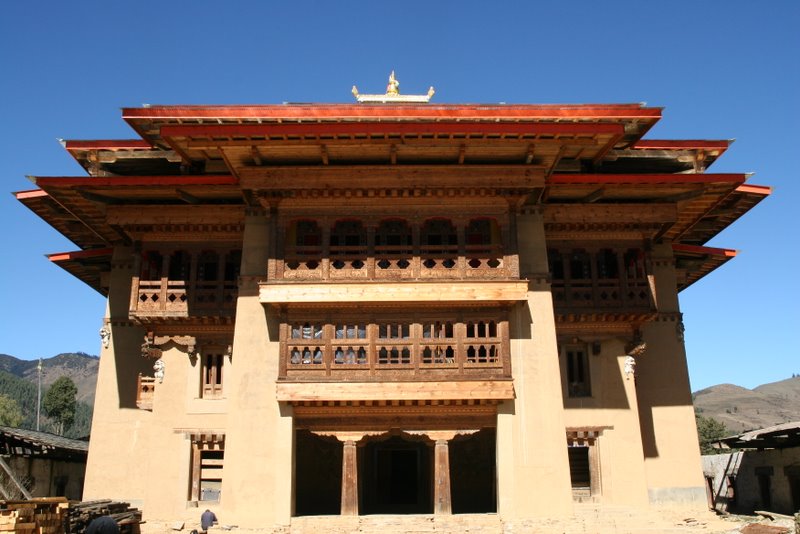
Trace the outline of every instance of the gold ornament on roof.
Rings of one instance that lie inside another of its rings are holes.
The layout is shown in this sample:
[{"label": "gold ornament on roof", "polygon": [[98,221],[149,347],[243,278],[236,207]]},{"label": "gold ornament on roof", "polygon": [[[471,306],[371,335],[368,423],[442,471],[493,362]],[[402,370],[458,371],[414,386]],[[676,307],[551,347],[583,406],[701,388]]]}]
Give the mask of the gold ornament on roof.
[{"label": "gold ornament on roof", "polygon": [[428,103],[431,98],[435,93],[435,89],[431,86],[426,95],[401,95],[399,91],[400,82],[397,79],[393,70],[390,75],[385,94],[359,94],[356,86],[352,86],[352,92],[359,103]]}]

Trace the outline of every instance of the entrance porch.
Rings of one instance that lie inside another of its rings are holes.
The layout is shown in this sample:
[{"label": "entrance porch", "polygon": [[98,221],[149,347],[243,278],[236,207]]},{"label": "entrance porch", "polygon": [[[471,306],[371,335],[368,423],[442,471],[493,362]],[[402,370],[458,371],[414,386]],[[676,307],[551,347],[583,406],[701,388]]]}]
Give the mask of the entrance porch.
[{"label": "entrance porch", "polygon": [[[355,417],[351,407],[337,406],[311,408],[295,407],[295,461],[294,516],[338,515],[359,516],[382,514],[442,515],[497,512],[495,409],[494,404],[439,407],[435,416],[423,407],[378,407],[362,406]],[[323,409],[325,416],[313,416],[307,412]],[[378,415],[375,411],[395,413]]]}]

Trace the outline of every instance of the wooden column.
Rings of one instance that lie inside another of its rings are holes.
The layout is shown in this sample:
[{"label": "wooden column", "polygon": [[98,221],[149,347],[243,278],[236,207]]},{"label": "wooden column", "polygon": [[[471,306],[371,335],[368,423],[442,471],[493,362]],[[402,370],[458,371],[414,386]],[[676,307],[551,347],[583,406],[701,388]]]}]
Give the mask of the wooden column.
[{"label": "wooden column", "polygon": [[192,441],[192,468],[190,498],[191,501],[199,501],[200,497],[200,483],[201,461],[201,454],[198,442]]},{"label": "wooden column", "polygon": [[343,446],[342,475],[341,510],[341,515],[358,515],[358,480],[357,451],[356,442],[352,440],[346,440]]},{"label": "wooden column", "polygon": [[448,441],[444,439],[438,439],[435,443],[435,447],[434,490],[434,514],[452,514],[450,480],[449,453]]}]

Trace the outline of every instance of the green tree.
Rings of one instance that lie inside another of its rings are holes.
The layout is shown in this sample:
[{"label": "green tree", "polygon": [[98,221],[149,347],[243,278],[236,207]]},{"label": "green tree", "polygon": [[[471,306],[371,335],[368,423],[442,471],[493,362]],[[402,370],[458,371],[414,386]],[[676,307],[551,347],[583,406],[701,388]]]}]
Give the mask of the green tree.
[{"label": "green tree", "polygon": [[55,381],[47,391],[44,397],[42,407],[46,415],[55,420],[58,434],[63,435],[65,430],[69,428],[74,422],[77,402],[76,403],[77,388],[70,378],[63,376]]},{"label": "green tree", "polygon": [[696,413],[696,421],[701,454],[718,454],[726,451],[714,448],[714,444],[720,439],[730,434],[724,424],[712,418],[702,416]]},{"label": "green tree", "polygon": [[23,422],[23,416],[18,404],[14,399],[4,394],[0,394],[0,425],[12,427],[17,427]]}]

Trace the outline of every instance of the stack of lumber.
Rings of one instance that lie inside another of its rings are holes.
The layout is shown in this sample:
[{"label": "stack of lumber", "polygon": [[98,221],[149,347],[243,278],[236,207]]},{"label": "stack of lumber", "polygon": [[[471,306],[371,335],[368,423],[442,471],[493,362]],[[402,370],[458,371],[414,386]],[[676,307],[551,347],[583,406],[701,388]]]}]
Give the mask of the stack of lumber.
[{"label": "stack of lumber", "polygon": [[67,514],[67,519],[64,524],[66,534],[82,534],[94,518],[106,515],[114,519],[120,527],[120,533],[136,534],[140,532],[139,525],[142,515],[141,511],[131,507],[129,503],[109,500],[97,500],[71,504]]},{"label": "stack of lumber", "polygon": [[0,501],[0,532],[12,532],[20,534],[63,534],[63,520],[69,505],[66,499],[62,497],[38,498],[29,500],[11,501]]}]

